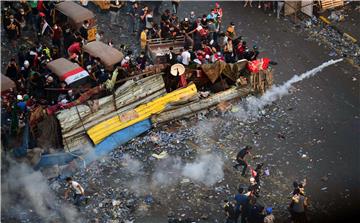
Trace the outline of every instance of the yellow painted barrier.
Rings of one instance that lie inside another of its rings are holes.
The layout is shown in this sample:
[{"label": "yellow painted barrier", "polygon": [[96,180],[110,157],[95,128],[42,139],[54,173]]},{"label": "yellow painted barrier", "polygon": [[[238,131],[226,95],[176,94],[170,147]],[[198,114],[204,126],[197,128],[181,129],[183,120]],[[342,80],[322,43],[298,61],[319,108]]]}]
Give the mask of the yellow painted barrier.
[{"label": "yellow painted barrier", "polygon": [[176,90],[163,96],[156,99],[146,104],[141,105],[134,109],[120,114],[113,117],[90,128],[87,132],[88,135],[94,144],[98,144],[107,137],[112,134],[118,131],[150,117],[151,115],[159,113],[163,111],[168,103],[178,101],[190,97],[194,96],[197,92],[195,84],[188,85],[188,87]]}]

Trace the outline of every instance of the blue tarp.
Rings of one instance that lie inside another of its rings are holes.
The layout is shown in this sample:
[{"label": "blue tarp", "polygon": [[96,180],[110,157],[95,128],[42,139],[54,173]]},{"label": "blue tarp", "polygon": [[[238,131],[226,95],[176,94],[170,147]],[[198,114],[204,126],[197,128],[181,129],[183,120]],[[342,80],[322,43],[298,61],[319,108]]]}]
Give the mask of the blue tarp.
[{"label": "blue tarp", "polygon": [[134,138],[147,131],[152,127],[150,119],[145,120],[137,123],[133,125],[119,131],[113,134],[108,137],[103,141],[97,145],[93,151],[89,153],[84,156],[85,163],[88,164],[93,161],[100,157],[107,155],[108,153],[117,148],[121,145],[124,144]]},{"label": "blue tarp", "polygon": [[42,167],[46,167],[56,165],[63,165],[68,163],[77,158],[78,163],[83,167],[84,161],[86,165],[92,162],[98,158],[106,155],[113,150],[117,148],[121,145],[126,143],[132,139],[149,130],[152,125],[150,119],[145,120],[137,123],[133,125],[119,131],[113,134],[108,137],[103,141],[96,146],[92,151],[86,154],[81,158],[76,157],[79,155],[81,155],[80,151],[74,152],[77,156],[75,156],[70,153],[63,152],[59,153],[43,155],[38,163],[35,167],[36,170]]}]

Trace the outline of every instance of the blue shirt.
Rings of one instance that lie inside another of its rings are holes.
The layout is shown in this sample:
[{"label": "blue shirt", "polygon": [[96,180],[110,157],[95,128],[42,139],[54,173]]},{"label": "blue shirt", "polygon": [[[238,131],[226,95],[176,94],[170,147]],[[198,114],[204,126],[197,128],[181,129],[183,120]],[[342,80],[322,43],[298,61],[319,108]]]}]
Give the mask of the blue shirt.
[{"label": "blue shirt", "polygon": [[236,202],[236,207],[235,205],[236,210],[239,210],[240,208],[240,206],[242,206],[246,204],[248,200],[248,197],[246,195],[242,194],[236,194],[234,198]]},{"label": "blue shirt", "polygon": [[21,112],[27,111],[26,110],[26,103],[22,101],[21,101],[17,103],[17,108],[18,106]]}]

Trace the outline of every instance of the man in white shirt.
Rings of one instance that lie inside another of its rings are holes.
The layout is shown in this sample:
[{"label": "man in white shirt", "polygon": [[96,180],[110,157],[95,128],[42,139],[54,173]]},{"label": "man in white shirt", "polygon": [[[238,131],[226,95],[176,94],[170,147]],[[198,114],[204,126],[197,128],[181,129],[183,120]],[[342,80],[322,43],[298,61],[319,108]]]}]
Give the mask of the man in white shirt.
[{"label": "man in white shirt", "polygon": [[189,47],[185,46],[184,49],[185,50],[181,53],[182,63],[183,65],[188,66],[191,60],[191,55],[188,50],[189,50]]},{"label": "man in white shirt", "polygon": [[65,199],[69,198],[68,197],[69,192],[72,191],[74,192],[74,204],[77,206],[79,206],[81,201],[84,199],[84,189],[78,182],[74,181],[73,181],[71,177],[67,177],[66,180],[66,181],[69,186],[69,187],[65,192]]}]

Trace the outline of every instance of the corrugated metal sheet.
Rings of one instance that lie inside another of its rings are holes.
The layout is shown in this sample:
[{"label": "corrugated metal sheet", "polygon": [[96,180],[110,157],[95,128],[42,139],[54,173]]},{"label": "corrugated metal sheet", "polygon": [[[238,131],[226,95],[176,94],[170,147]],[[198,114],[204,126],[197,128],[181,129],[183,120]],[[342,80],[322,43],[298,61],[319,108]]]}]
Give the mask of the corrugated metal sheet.
[{"label": "corrugated metal sheet", "polygon": [[171,102],[175,102],[183,99],[189,97],[194,96],[197,92],[195,84],[190,84],[187,88],[179,89],[156,99],[146,104],[141,105],[134,109],[120,114],[113,117],[89,129],[87,132],[88,135],[95,145],[97,144],[113,133],[125,128],[145,119],[149,118],[151,115],[159,113],[164,110],[167,104]]}]

